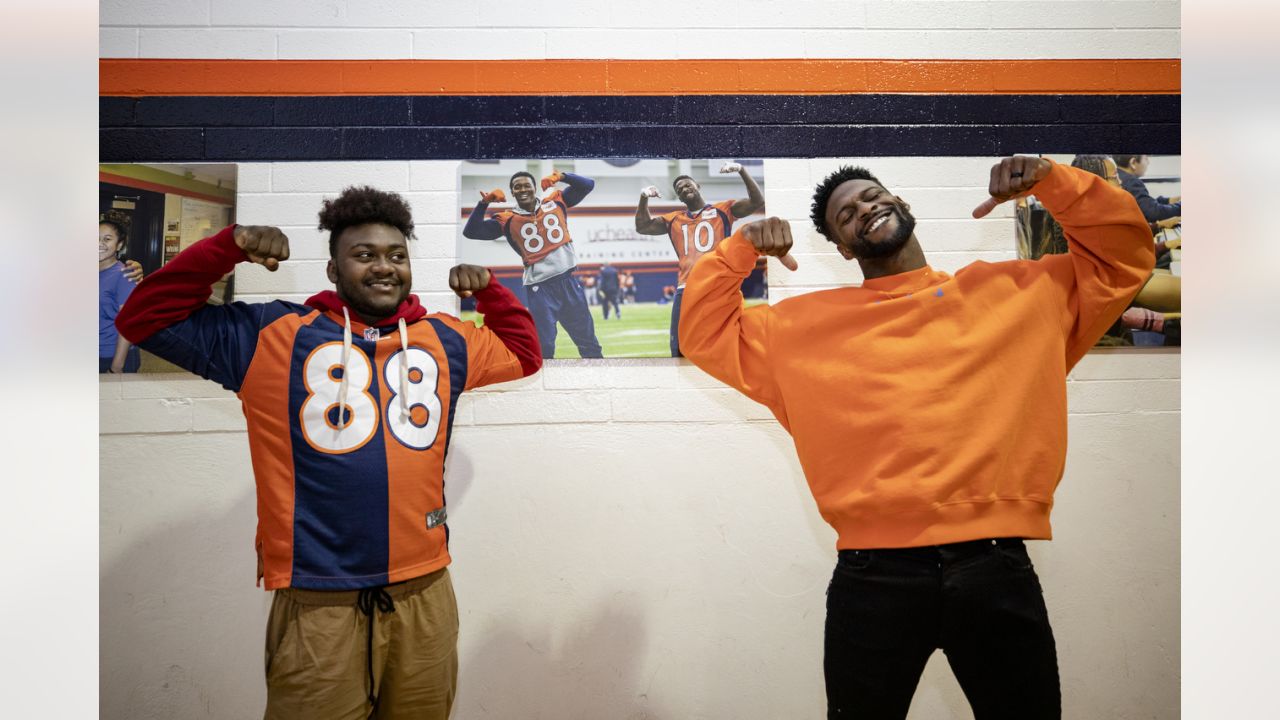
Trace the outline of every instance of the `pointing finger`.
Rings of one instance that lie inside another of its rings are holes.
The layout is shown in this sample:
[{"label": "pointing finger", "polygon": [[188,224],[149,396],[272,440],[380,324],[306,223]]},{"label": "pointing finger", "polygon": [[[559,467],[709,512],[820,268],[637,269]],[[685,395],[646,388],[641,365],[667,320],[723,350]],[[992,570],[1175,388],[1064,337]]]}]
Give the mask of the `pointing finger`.
[{"label": "pointing finger", "polygon": [[977,206],[972,212],[972,216],[976,219],[984,217],[997,207],[1002,202],[994,197],[990,197]]}]

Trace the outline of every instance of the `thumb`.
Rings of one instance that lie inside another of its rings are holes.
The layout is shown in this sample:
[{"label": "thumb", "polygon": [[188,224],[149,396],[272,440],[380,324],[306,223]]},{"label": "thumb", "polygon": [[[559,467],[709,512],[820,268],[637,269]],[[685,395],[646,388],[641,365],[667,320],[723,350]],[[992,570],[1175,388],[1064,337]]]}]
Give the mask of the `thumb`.
[{"label": "thumb", "polygon": [[972,216],[976,219],[984,217],[997,207],[1002,201],[994,197],[990,197],[977,206],[972,212]]},{"label": "thumb", "polygon": [[278,269],[279,265],[279,260],[275,258],[267,258],[261,262],[268,271],[274,272]]},{"label": "thumb", "polygon": [[796,271],[798,268],[798,263],[789,253],[779,258],[779,260],[789,271]]}]

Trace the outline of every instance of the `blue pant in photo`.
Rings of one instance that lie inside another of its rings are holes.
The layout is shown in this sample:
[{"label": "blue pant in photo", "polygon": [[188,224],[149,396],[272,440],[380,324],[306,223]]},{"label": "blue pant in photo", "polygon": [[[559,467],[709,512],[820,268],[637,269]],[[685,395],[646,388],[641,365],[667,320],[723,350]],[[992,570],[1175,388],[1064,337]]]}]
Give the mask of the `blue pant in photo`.
[{"label": "blue pant in photo", "polygon": [[679,347],[678,327],[683,293],[683,287],[676,290],[672,306],[670,328],[670,346],[672,357],[683,357]]},{"label": "blue pant in photo", "polygon": [[577,347],[582,358],[602,358],[602,349],[596,337],[593,319],[581,285],[571,271],[526,287],[529,309],[533,317],[540,341],[542,358],[554,358],[557,322],[563,326]]}]

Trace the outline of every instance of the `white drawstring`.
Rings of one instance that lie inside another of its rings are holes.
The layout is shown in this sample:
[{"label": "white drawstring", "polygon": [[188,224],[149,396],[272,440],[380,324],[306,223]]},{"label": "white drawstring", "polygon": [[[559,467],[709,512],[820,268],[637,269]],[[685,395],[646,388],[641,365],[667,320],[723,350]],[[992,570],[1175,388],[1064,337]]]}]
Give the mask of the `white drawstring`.
[{"label": "white drawstring", "polygon": [[406,322],[403,317],[398,319],[398,327],[400,335],[402,350],[399,371],[400,398],[402,419],[408,420],[410,416],[410,409],[407,401],[409,380],[407,327]]},{"label": "white drawstring", "polygon": [[[348,386],[348,375],[347,368],[352,346],[352,334],[350,316],[347,308],[343,307],[344,322],[343,347],[341,358],[342,376],[338,393],[339,407],[339,416],[338,420],[339,432],[346,427],[344,420],[346,414]],[[407,323],[403,318],[398,318],[398,325],[402,351],[399,366],[399,393],[402,418],[406,420],[410,418],[410,407],[408,401],[409,379]]]},{"label": "white drawstring", "polygon": [[344,322],[343,346],[340,364],[342,375],[339,390],[339,410],[338,424],[339,432],[346,427],[345,419],[346,411],[346,401],[348,389],[348,364],[352,343],[352,336],[350,318],[347,308],[343,307]]}]

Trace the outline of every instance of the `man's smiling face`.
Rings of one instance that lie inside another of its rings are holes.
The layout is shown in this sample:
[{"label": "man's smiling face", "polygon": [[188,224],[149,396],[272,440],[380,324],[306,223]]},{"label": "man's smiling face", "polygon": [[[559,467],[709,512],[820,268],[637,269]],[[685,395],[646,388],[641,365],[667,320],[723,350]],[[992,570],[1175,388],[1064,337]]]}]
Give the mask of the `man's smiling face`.
[{"label": "man's smiling face", "polygon": [[840,253],[847,259],[872,259],[889,257],[898,252],[912,235],[917,222],[909,210],[909,205],[874,181],[853,178],[839,185],[832,193],[825,212],[826,223]]},{"label": "man's smiling face", "polygon": [[328,277],[336,286],[336,293],[367,321],[377,321],[392,315],[410,293],[412,281],[406,237],[397,228],[381,223],[369,223],[345,229],[337,241],[334,256],[328,263]]}]

